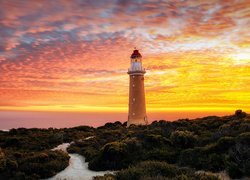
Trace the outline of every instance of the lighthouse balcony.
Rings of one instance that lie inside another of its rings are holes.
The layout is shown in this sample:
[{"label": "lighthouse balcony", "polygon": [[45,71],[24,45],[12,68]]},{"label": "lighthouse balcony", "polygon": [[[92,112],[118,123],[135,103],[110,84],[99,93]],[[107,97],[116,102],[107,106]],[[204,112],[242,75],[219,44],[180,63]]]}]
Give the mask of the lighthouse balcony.
[{"label": "lighthouse balcony", "polygon": [[141,69],[128,69],[128,72],[126,73],[131,74],[137,75],[135,74],[142,75],[146,73],[146,72],[145,68]]}]

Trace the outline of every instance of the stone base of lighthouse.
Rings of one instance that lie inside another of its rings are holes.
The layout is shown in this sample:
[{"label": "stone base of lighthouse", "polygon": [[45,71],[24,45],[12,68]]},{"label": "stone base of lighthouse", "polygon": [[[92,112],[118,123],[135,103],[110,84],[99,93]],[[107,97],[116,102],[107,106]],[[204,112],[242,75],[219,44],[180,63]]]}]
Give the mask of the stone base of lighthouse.
[{"label": "stone base of lighthouse", "polygon": [[144,84],[144,73],[146,72],[138,72],[140,73],[135,72],[131,72],[129,73],[130,77],[129,96],[129,112],[127,126],[132,125],[130,124],[141,125],[145,125],[148,123],[146,113],[145,97]]}]

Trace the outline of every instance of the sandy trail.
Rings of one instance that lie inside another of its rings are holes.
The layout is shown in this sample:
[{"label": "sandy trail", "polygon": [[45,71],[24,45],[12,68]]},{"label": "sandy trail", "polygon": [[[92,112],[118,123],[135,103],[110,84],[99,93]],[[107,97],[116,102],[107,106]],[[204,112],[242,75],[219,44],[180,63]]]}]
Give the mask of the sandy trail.
[{"label": "sandy trail", "polygon": [[[100,172],[93,171],[88,169],[88,163],[86,162],[84,157],[78,154],[69,154],[70,158],[69,162],[69,166],[54,176],[46,180],[90,180],[95,176],[99,176],[103,175],[107,173],[113,173],[109,171],[98,171]],[[67,152],[67,147],[71,144],[69,143],[64,143],[51,150],[61,150],[65,152]]]}]

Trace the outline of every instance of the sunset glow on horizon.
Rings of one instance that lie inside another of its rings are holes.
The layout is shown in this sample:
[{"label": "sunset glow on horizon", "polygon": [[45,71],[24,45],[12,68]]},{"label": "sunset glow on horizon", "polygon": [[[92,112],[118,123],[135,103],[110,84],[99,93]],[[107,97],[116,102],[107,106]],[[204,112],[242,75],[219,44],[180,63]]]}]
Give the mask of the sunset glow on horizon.
[{"label": "sunset glow on horizon", "polygon": [[43,1],[28,1],[2,0],[0,4],[0,110],[5,111],[9,110],[20,111],[94,112],[127,112],[128,100],[129,78],[127,72],[130,62],[130,56],[135,46],[139,49],[143,57],[142,63],[146,69],[145,80],[146,102],[148,112],[215,112],[232,112],[238,108],[250,113],[250,0],[228,0],[224,1],[216,0],[207,1],[193,0],[168,0],[164,1],[140,0],[134,1],[130,0],[86,1],[73,0]]}]

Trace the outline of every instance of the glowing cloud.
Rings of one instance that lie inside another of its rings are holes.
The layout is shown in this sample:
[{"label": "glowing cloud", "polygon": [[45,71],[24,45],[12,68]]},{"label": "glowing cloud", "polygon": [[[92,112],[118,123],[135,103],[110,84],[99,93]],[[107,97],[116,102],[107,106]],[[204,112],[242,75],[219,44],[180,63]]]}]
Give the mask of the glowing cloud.
[{"label": "glowing cloud", "polygon": [[128,76],[126,72],[129,65],[129,56],[135,45],[142,52],[144,65],[148,70],[145,79],[147,106],[149,111],[182,111],[186,110],[195,111],[229,111],[239,108],[250,110],[250,37],[249,33],[250,25],[249,0],[236,1],[232,0],[224,1],[215,0],[211,1],[146,1],[125,1],[121,0],[99,1],[70,1],[66,0],[54,1],[29,1],[9,0],[0,2],[0,109],[25,110],[86,111],[126,111],[128,99]]}]

